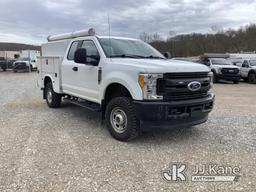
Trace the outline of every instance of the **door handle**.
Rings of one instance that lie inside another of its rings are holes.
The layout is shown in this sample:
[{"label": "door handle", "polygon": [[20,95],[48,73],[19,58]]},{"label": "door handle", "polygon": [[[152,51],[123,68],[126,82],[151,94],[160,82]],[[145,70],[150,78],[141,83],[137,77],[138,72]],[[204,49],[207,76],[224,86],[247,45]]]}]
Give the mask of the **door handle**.
[{"label": "door handle", "polygon": [[73,67],[72,70],[74,71],[78,71],[78,67]]}]

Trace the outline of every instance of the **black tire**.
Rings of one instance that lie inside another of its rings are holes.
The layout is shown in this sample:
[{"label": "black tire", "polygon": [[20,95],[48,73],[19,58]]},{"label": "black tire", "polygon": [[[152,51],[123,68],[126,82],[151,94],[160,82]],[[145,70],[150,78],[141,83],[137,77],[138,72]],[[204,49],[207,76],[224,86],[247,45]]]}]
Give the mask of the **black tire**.
[{"label": "black tire", "polygon": [[61,106],[62,97],[58,94],[54,92],[53,88],[52,83],[48,83],[45,88],[45,93],[47,105],[51,108],[57,108]]},{"label": "black tire", "polygon": [[17,71],[15,70],[12,71],[15,73],[17,73]]},{"label": "black tire", "polygon": [[3,72],[4,71],[8,70],[6,68],[2,68]]},{"label": "black tire", "polygon": [[218,83],[219,81],[217,78],[215,72],[213,75],[213,83]]},{"label": "black tire", "polygon": [[248,77],[248,82],[252,84],[256,84],[256,74],[254,73],[250,73]]},{"label": "black tire", "polygon": [[[139,136],[140,130],[139,121],[136,116],[135,109],[131,99],[130,98],[122,97],[118,97],[113,99],[112,99],[107,106],[105,116],[107,127],[111,135],[116,139],[120,141],[129,141]],[[119,109],[121,114],[123,113],[123,116],[125,116],[124,120],[123,120],[125,125],[123,129],[123,130],[118,130],[117,132],[118,127],[120,129],[120,127],[116,126],[120,121],[121,120],[115,122],[117,123],[115,124],[113,119],[118,120],[118,113],[115,117],[115,114]]]},{"label": "black tire", "polygon": [[238,80],[234,81],[234,84],[239,84],[240,82],[241,81]]}]

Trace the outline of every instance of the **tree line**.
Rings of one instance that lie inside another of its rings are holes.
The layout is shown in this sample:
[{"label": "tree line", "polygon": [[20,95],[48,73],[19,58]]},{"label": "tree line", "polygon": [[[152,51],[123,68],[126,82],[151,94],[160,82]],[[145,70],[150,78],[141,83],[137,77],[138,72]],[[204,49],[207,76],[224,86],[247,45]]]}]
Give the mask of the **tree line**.
[{"label": "tree line", "polygon": [[237,30],[232,29],[226,30],[212,26],[212,33],[203,34],[199,33],[195,33],[184,35],[177,35],[176,36],[174,32],[170,32],[171,37],[164,40],[158,33],[151,34],[143,33],[140,35],[140,39],[151,44],[154,47],[163,53],[166,52],[170,52],[173,57],[179,57],[196,56],[201,55],[205,53],[227,53],[250,52],[254,52],[256,49],[256,24],[252,24],[247,26],[238,28]]}]

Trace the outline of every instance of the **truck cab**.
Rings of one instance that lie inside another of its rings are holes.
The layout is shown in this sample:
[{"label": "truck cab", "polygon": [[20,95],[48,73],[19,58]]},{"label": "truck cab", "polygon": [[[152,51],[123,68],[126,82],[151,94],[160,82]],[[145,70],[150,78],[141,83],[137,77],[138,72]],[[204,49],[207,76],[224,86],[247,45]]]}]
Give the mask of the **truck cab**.
[{"label": "truck cab", "polygon": [[244,60],[244,61],[241,66],[241,77],[245,80],[249,82],[249,83],[256,84],[256,59],[248,59]]},{"label": "truck cab", "polygon": [[202,57],[201,60],[201,62],[210,68],[214,75],[214,80],[212,80],[216,83],[220,81],[221,80],[231,81],[235,83],[236,84],[238,84],[240,81],[241,76],[240,75],[240,68],[237,66],[233,65],[231,61],[225,58],[220,58]]},{"label": "truck cab", "polygon": [[48,38],[48,43],[42,45],[42,57],[38,57],[39,77],[39,85],[43,92],[43,97],[46,101],[49,107],[54,108],[60,107],[63,100],[70,102],[94,111],[98,111],[102,113],[102,119],[106,121],[107,127],[111,135],[116,139],[122,141],[127,141],[135,138],[144,130],[155,128],[174,128],[189,127],[204,123],[208,120],[208,114],[212,111],[214,103],[214,95],[211,90],[212,86],[212,74],[208,67],[194,63],[179,61],[169,61],[160,53],[149,45],[139,40],[130,38],[102,36],[93,35],[88,32],[81,32],[59,35]]}]

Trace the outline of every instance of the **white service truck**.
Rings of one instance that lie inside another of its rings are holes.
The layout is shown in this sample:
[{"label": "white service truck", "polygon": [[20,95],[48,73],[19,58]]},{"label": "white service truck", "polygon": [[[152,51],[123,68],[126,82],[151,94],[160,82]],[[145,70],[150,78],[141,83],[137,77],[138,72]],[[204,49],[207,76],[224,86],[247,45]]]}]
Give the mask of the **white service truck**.
[{"label": "white service truck", "polygon": [[139,40],[130,38],[102,36],[95,35],[94,30],[89,30],[89,32],[83,31],[48,37],[48,43],[42,45],[42,57],[38,57],[39,79],[39,85],[43,93],[43,97],[46,101],[49,107],[54,108],[60,107],[62,100],[70,102],[94,111],[98,111],[102,113],[102,118],[106,121],[109,132],[116,139],[122,141],[127,141],[136,137],[144,130],[155,128],[174,128],[189,127],[206,122],[208,118],[208,114],[212,111],[214,103],[214,95],[211,91],[212,85],[212,74],[207,66],[181,61],[169,61],[161,54],[151,46]]},{"label": "white service truck", "polygon": [[241,76],[244,80],[250,82],[248,83],[256,84],[256,59],[248,59],[244,60],[244,61],[241,66]]}]

